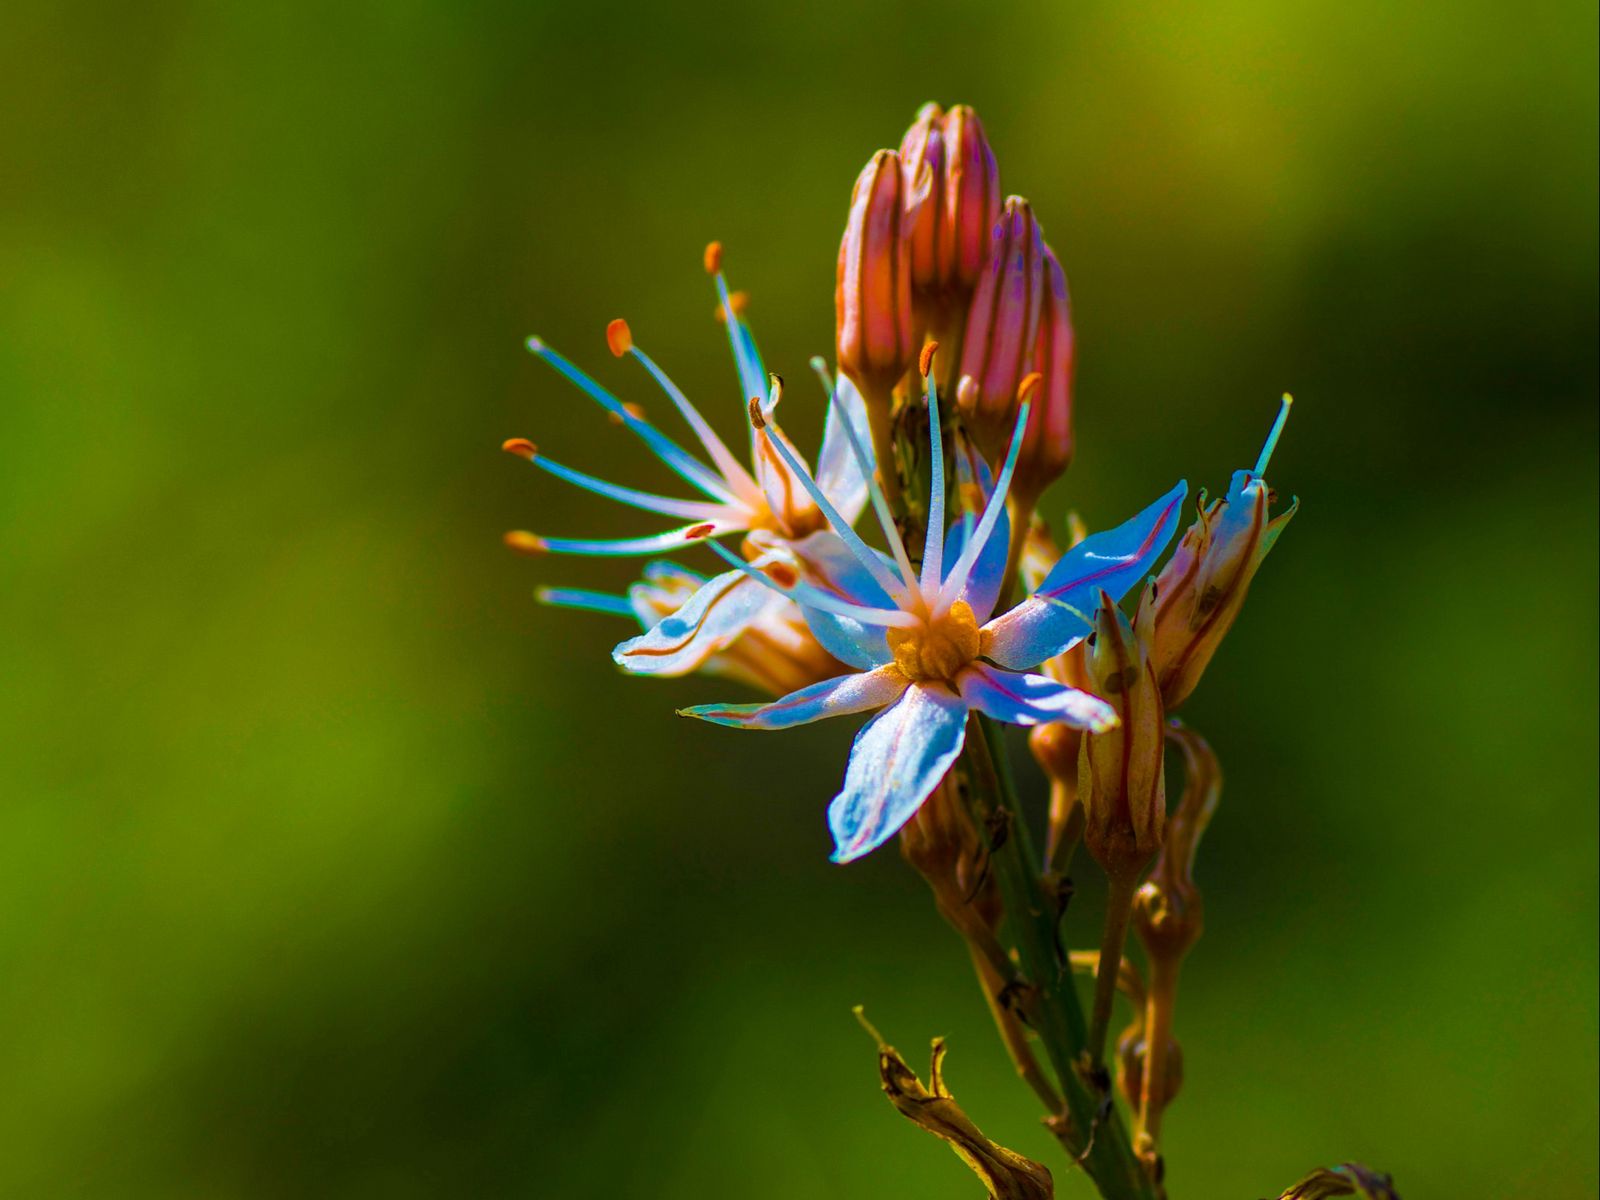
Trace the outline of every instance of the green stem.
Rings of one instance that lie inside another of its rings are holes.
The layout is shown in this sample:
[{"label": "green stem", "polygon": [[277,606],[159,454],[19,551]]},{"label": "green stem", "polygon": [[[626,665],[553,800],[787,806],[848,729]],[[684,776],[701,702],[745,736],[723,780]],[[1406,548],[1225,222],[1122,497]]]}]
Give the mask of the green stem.
[{"label": "green stem", "polygon": [[1096,1086],[1084,1069],[1088,1032],[1068,961],[1058,939],[1058,903],[1043,889],[1031,836],[1021,816],[999,732],[989,718],[974,713],[966,755],[962,758],[974,820],[987,839],[991,860],[1026,983],[1019,1000],[1023,1014],[1042,1043],[1059,1081],[1083,1164],[1105,1200],[1157,1200],[1158,1190],[1133,1153],[1125,1126],[1111,1101],[1107,1081]]},{"label": "green stem", "polygon": [[1098,1065],[1104,1061],[1105,1046],[1137,883],[1137,875],[1124,879],[1110,879],[1101,947],[1095,981],[1094,999],[1088,1046],[1091,1061]]}]

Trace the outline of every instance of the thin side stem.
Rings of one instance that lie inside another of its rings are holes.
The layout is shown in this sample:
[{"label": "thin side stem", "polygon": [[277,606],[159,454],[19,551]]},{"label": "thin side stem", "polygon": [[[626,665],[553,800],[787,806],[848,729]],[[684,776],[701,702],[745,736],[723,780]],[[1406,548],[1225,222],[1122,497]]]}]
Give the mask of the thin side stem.
[{"label": "thin side stem", "polygon": [[1106,1200],[1158,1200],[1157,1188],[1134,1154],[1127,1132],[1103,1082],[1092,1083],[1083,1056],[1088,1040],[1084,1016],[1072,981],[1069,962],[1058,938],[1058,900],[1043,891],[1031,835],[1020,815],[998,731],[988,718],[975,714],[962,766],[971,785],[968,795],[978,829],[984,830],[1026,986],[1019,998],[1022,1014],[1039,1037],[1060,1084],[1078,1157]]},{"label": "thin side stem", "polygon": [[1103,1063],[1105,1046],[1120,967],[1129,926],[1134,896],[1137,889],[1137,875],[1122,879],[1109,879],[1106,913],[1098,966],[1096,973],[1093,1009],[1088,1045],[1091,1061],[1097,1065]]},{"label": "thin side stem", "polygon": [[1149,965],[1149,985],[1145,1008],[1145,1042],[1146,1050],[1135,1142],[1155,1147],[1159,1142],[1161,1118],[1168,1099],[1166,1085],[1167,1053],[1171,1035],[1175,1000],[1182,959],[1161,957],[1151,959]]}]

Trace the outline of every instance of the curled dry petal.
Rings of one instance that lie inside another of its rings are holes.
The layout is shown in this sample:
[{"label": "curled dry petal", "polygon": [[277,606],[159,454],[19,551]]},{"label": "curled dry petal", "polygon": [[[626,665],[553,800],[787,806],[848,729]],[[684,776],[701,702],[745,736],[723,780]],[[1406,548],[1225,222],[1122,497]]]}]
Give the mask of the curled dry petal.
[{"label": "curled dry petal", "polygon": [[1042,377],[1033,392],[1028,430],[1016,471],[1014,489],[1025,498],[1036,499],[1070,464],[1074,446],[1072,407],[1075,364],[1075,336],[1071,318],[1071,303],[1065,274],[1054,254],[1044,247],[1044,291],[1033,357],[1033,369]]},{"label": "curled dry petal", "polygon": [[1359,1200],[1399,1200],[1399,1193],[1394,1189],[1391,1177],[1356,1163],[1344,1163],[1332,1168],[1319,1168],[1282,1193],[1276,1200],[1331,1200],[1336,1197],[1355,1197]]},{"label": "curled dry petal", "polygon": [[929,1086],[925,1086],[893,1047],[879,1040],[878,1067],[883,1091],[897,1110],[920,1127],[948,1143],[957,1155],[979,1176],[992,1200],[1054,1200],[1053,1178],[1046,1167],[1000,1145],[987,1138],[957,1104],[942,1078],[942,1065],[946,1050],[943,1039],[933,1040]]}]

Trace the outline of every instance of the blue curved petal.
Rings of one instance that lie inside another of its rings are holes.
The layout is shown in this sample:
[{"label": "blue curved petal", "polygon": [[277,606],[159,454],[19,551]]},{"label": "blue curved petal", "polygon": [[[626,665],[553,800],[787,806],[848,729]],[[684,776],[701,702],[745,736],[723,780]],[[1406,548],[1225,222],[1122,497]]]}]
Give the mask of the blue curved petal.
[{"label": "blue curved petal", "polygon": [[678,714],[736,728],[771,730],[787,728],[827,718],[879,708],[894,702],[908,686],[908,680],[897,668],[888,667],[866,673],[851,673],[808,686],[771,703],[736,705],[703,705],[680,710]]},{"label": "blue curved petal", "polygon": [[882,626],[868,625],[847,616],[801,604],[801,611],[808,626],[825,651],[840,661],[862,670],[869,670],[890,662],[893,657],[888,645],[886,629]]},{"label": "blue curved petal", "polygon": [[615,663],[633,675],[679,676],[694,671],[716,652],[726,647],[769,610],[788,603],[783,597],[740,572],[730,571],[714,577],[699,587],[678,610],[660,620],[644,634],[622,642],[612,650]]},{"label": "blue curved petal", "polygon": [[[780,545],[800,560],[807,581],[852,603],[867,608],[893,608],[898,606],[875,576],[860,560],[857,554],[837,535],[829,531],[820,531],[794,542],[786,542],[761,530],[751,535],[751,543],[764,550]],[[870,551],[887,570],[893,572],[893,561],[883,554],[868,547]]]},{"label": "blue curved petal", "polygon": [[[1009,513],[1002,512],[971,570],[960,598],[968,603],[980,623],[987,620],[997,602],[1009,550],[1010,532]],[[945,562],[952,568],[959,560],[968,538],[976,526],[976,520],[969,514],[950,528],[945,541]]]},{"label": "blue curved petal", "polygon": [[1089,537],[1065,553],[1032,597],[983,627],[982,654],[1000,666],[1013,670],[1027,670],[1059,653],[1090,632],[1091,626],[1082,614],[1091,613],[1102,590],[1118,600],[1152,568],[1175,532],[1187,487],[1181,480],[1171,491],[1124,524]]},{"label": "blue curved petal", "polygon": [[1090,693],[1059,684],[1041,675],[1003,671],[980,664],[969,668],[961,674],[958,683],[961,695],[968,705],[1000,721],[1023,726],[1058,723],[1098,733],[1114,727],[1119,721],[1112,706]]},{"label": "blue curved petal", "polygon": [[832,860],[843,864],[865,855],[892,837],[932,792],[959,755],[963,745],[968,711],[965,701],[942,685],[915,684],[907,688],[899,701],[868,723],[855,738],[843,788],[830,804],[827,819],[836,845]]}]

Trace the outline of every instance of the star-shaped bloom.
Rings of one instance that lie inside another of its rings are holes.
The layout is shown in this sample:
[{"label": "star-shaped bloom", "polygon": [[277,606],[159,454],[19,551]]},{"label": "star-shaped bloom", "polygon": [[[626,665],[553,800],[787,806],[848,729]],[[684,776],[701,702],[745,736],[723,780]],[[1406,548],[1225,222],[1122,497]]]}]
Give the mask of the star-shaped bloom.
[{"label": "star-shaped bloom", "polygon": [[[746,553],[761,566],[803,571],[826,550],[813,544],[831,519],[819,507],[819,499],[845,522],[854,522],[867,502],[862,465],[850,449],[844,431],[853,425],[858,439],[866,438],[866,417],[860,396],[847,379],[830,388],[830,403],[813,489],[810,469],[792,445],[775,432],[751,430],[751,467],[745,467],[678,387],[634,341],[626,323],[618,319],[607,328],[607,342],[614,355],[638,360],[670,399],[697,438],[710,464],[688,451],[538,338],[529,338],[528,348],[588,395],[705,498],[686,501],[617,485],[549,459],[529,439],[509,439],[503,448],[563,480],[619,502],[687,522],[664,532],[635,538],[596,540],[546,537],[520,531],[506,535],[507,545],[522,552],[612,556],[662,553],[728,534],[744,534]],[[613,651],[616,662],[632,674],[685,675],[728,647],[755,624],[776,619],[787,601],[736,570],[705,581],[680,608]],[[707,249],[706,266],[714,276],[744,401],[768,394],[767,378],[756,343],[720,270],[720,248],[715,242]]]},{"label": "star-shaped bloom", "polygon": [[[966,513],[947,533],[945,485],[937,394],[926,352],[921,371],[927,379],[932,471],[926,548],[921,572],[913,570],[855,432],[847,429],[892,556],[880,555],[830,514],[837,545],[849,551],[851,562],[836,559],[828,591],[800,580],[793,572],[764,570],[717,548],[735,568],[798,602],[821,645],[855,670],[763,705],[706,705],[684,710],[685,715],[745,729],[781,729],[827,717],[881,710],[856,736],[842,789],[828,807],[837,863],[859,858],[892,837],[932,792],[961,752],[971,711],[1022,726],[1060,721],[1092,730],[1109,728],[1117,722],[1113,708],[1098,697],[1031,672],[1031,668],[1065,650],[1090,632],[1086,617],[1103,591],[1118,599],[1147,572],[1171,538],[1186,490],[1184,483],[1116,529],[1088,537],[1064,556],[1035,592],[1011,610],[990,619],[1002,585],[1009,538],[999,531],[1029,414],[1024,404],[1003,466],[979,518]],[[753,406],[752,419],[762,432],[774,432],[770,412]],[[813,494],[819,487],[791,460]]]}]

